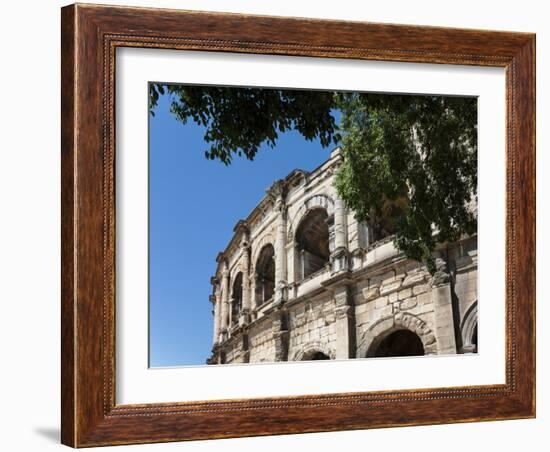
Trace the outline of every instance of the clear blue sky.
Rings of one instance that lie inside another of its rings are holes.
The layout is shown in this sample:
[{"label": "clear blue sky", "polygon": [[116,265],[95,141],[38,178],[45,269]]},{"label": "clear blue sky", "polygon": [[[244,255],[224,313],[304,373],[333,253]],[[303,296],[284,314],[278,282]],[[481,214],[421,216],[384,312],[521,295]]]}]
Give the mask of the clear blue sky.
[{"label": "clear blue sky", "polygon": [[295,168],[312,170],[328,158],[331,148],[323,148],[318,141],[309,142],[296,132],[289,132],[281,135],[274,149],[264,145],[253,162],[238,157],[227,167],[217,160],[208,160],[203,156],[207,146],[203,140],[204,130],[191,121],[185,125],[177,121],[169,111],[170,101],[168,96],[162,96],[149,123],[149,229],[150,353],[149,360],[151,367],[204,364],[211,351],[213,327],[212,306],[208,299],[212,291],[210,280],[216,269],[215,257],[228,243],[233,233],[233,228],[239,219],[245,218],[261,199],[272,182],[285,176]]}]

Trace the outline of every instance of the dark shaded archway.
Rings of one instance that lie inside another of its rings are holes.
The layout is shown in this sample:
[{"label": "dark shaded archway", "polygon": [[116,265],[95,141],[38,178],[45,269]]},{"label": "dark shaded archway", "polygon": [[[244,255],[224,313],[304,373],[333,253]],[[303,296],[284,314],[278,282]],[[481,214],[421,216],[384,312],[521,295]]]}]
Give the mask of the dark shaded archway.
[{"label": "dark shaded archway", "polygon": [[412,356],[421,356],[425,354],[424,347],[422,341],[418,335],[410,330],[400,329],[389,334],[382,339],[379,343],[368,355],[374,357],[389,357]]},{"label": "dark shaded archway", "polygon": [[298,260],[299,264],[296,275],[298,280],[303,279],[323,268],[329,261],[330,254],[329,249],[329,234],[328,215],[325,209],[321,208],[316,208],[307,213],[300,223],[296,231],[295,239],[298,255]]},{"label": "dark shaded archway", "polygon": [[236,277],[233,283],[232,297],[231,310],[231,320],[232,324],[236,324],[238,321],[239,314],[241,310],[242,306],[242,281],[243,277],[242,272],[239,272]]},{"label": "dark shaded archway", "polygon": [[273,245],[267,243],[261,250],[255,266],[256,270],[255,299],[258,306],[263,304],[270,300],[273,297],[275,285],[275,269],[274,250]]},{"label": "dark shaded archway", "polygon": [[324,353],[320,351],[311,351],[311,352],[304,354],[301,360],[304,361],[327,360],[330,360],[330,357]]}]

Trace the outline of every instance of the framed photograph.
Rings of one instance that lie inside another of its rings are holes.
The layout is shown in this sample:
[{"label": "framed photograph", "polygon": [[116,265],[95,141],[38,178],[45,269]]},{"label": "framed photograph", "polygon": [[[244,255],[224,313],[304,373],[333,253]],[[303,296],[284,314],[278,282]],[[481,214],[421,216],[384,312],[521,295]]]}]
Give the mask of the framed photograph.
[{"label": "framed photograph", "polygon": [[79,447],[524,418],[535,417],[535,39],[534,34],[76,4],[62,10],[62,443]]}]

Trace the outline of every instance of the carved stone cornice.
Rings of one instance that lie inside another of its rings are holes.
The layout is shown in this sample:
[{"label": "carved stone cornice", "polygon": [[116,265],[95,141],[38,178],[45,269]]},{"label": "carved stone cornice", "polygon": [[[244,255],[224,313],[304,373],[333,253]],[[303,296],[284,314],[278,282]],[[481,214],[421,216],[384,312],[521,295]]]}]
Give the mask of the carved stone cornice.
[{"label": "carved stone cornice", "polygon": [[271,187],[266,190],[267,196],[275,203],[275,207],[278,208],[278,203],[282,202],[284,206],[284,200],[286,196],[286,185],[283,180],[276,180],[271,186]]},{"label": "carved stone cornice", "polygon": [[251,245],[249,240],[248,233],[247,234],[242,236],[240,244],[241,250],[245,252],[249,252],[251,247]]},{"label": "carved stone cornice", "polygon": [[234,227],[234,232],[248,232],[249,226],[247,221],[245,220],[240,219],[236,224]]},{"label": "carved stone cornice", "polygon": [[437,287],[450,283],[450,274],[446,272],[442,271],[436,271],[432,278],[432,279],[431,283],[432,287]]},{"label": "carved stone cornice", "polygon": [[335,308],[335,312],[336,316],[337,319],[352,318],[354,314],[354,311],[352,306],[348,305],[343,305]]}]

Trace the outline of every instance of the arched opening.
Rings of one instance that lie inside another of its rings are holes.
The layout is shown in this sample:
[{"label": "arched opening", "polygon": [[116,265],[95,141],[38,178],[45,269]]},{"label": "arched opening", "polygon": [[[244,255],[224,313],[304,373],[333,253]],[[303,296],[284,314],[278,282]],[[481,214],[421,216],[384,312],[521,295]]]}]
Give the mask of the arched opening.
[{"label": "arched opening", "polygon": [[367,354],[367,356],[376,357],[391,357],[414,356],[421,356],[425,354],[424,346],[419,336],[415,333],[406,329],[400,329],[389,334],[382,339],[376,347]]},{"label": "arched opening", "polygon": [[478,349],[478,329],[477,322],[474,328],[471,340],[471,343],[473,347],[473,353],[477,353]]},{"label": "arched opening", "polygon": [[329,249],[329,234],[328,215],[325,209],[319,208],[310,211],[302,220],[296,231],[295,239],[298,256],[297,280],[304,279],[323,268],[329,261],[330,254]]},{"label": "arched opening", "polygon": [[274,249],[271,244],[266,244],[261,250],[256,263],[256,276],[255,295],[256,305],[259,306],[267,302],[273,297],[275,285],[275,268]]},{"label": "arched opening", "polygon": [[321,352],[316,352],[310,356],[309,359],[310,360],[327,360],[331,359],[325,354]]},{"label": "arched opening", "polygon": [[463,318],[461,325],[462,345],[460,353],[477,353],[478,349],[478,336],[477,329],[478,331],[477,312],[477,301],[475,301],[467,310]]},{"label": "arched opening", "polygon": [[232,324],[236,324],[238,321],[239,314],[241,310],[242,306],[242,279],[243,277],[241,272],[239,272],[236,277],[233,284],[232,296],[231,313],[231,320]]},{"label": "arched opening", "polygon": [[327,360],[331,359],[328,355],[320,351],[311,351],[311,352],[304,354],[301,360],[304,361]]}]

